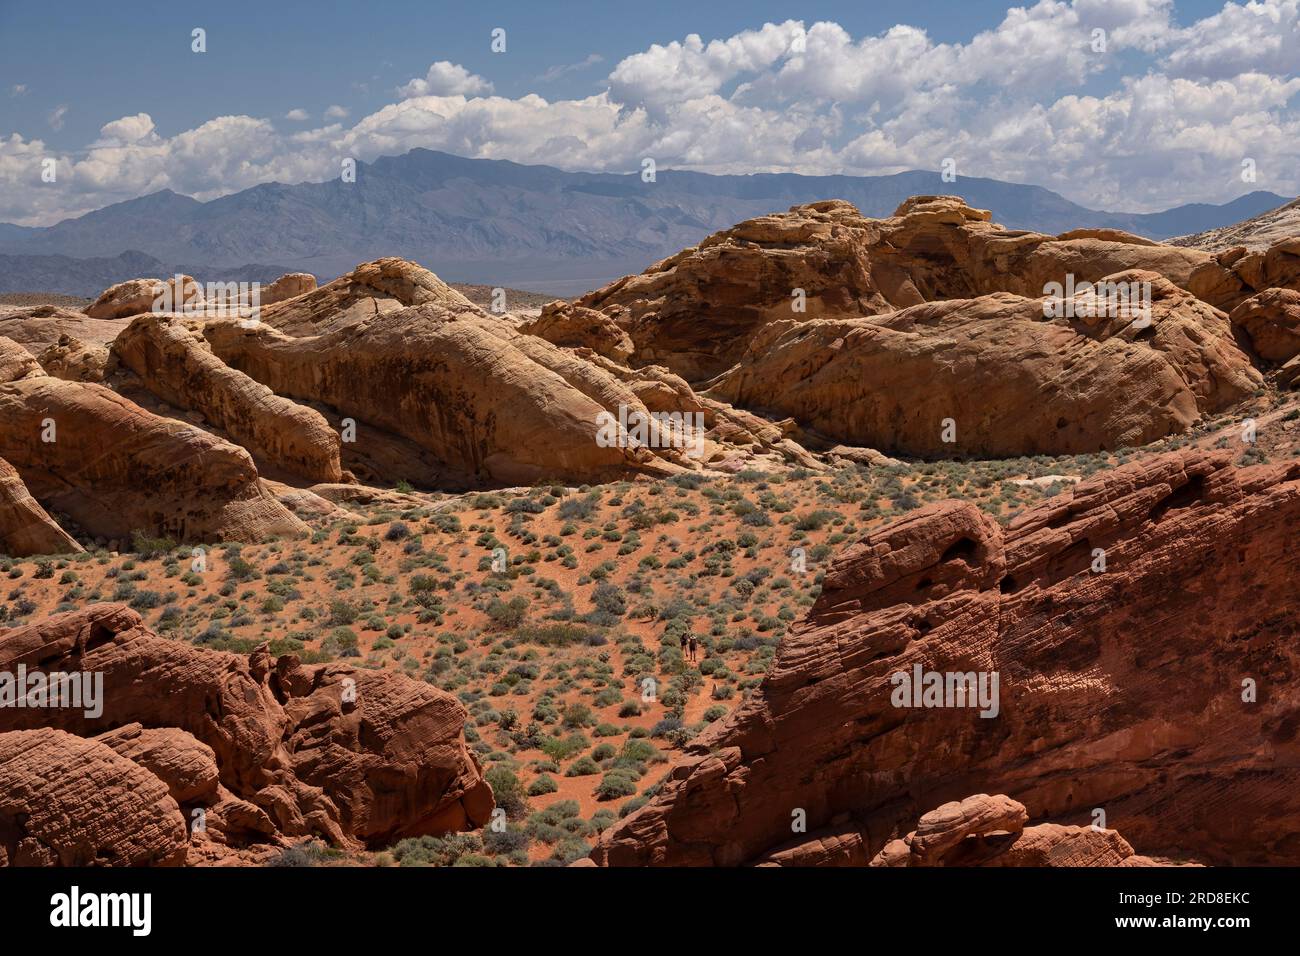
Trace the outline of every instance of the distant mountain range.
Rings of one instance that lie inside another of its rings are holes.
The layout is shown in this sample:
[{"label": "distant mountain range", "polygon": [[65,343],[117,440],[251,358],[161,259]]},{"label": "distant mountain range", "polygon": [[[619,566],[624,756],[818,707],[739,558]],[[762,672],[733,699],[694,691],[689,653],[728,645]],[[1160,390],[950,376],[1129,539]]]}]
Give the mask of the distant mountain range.
[{"label": "distant mountain range", "polygon": [[264,184],[205,203],[165,190],[42,228],[0,224],[0,291],[55,291],[73,294],[153,271],[129,271],[151,256],[160,263],[198,263],[184,269],[202,280],[260,279],[260,272],[309,271],[326,281],[369,259],[392,254],[416,260],[448,280],[530,288],[559,295],[575,294],[648,265],[741,220],[820,199],[846,199],[868,216],[888,216],[904,198],[919,194],[960,194],[972,205],[991,209],[995,220],[1009,227],[1056,233],[1076,228],[1117,228],[1158,239],[1221,228],[1282,205],[1290,198],[1258,190],[1223,205],[1192,204],[1149,215],[1089,210],[1045,188],[970,177],[946,184],[937,173],[915,171],[886,176],[719,175],[665,169],[649,184],[638,174],[577,173],[498,160],[469,159],[418,148],[403,155],[359,164],[355,183]]},{"label": "distant mountain range", "polygon": [[75,258],[61,255],[12,255],[0,253],[0,293],[40,291],[92,298],[109,286],[130,278],[171,276],[178,273],[195,276],[204,282],[255,281],[268,284],[289,270],[281,266],[248,264],[231,267],[198,266],[165,262],[137,250],[129,250],[114,257]]}]

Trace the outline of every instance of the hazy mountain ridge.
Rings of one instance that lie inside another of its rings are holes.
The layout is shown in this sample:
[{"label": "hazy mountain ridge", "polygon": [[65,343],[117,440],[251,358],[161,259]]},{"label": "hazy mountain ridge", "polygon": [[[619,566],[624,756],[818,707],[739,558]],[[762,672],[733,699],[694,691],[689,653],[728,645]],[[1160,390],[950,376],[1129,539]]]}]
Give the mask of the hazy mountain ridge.
[{"label": "hazy mountain ridge", "polygon": [[[937,173],[917,171],[874,177],[768,174],[722,176],[686,171],[662,170],[654,183],[643,183],[639,174],[577,173],[498,160],[469,159],[418,148],[405,154],[358,164],[356,183],[263,184],[205,203],[167,190],[118,204],[49,227],[31,228],[0,225],[0,253],[29,257],[112,258],[131,248],[165,262],[195,262],[201,275],[251,262],[273,262],[330,279],[366,259],[394,254],[419,261],[449,279],[576,293],[645,266],[736,222],[825,198],[846,199],[868,216],[889,216],[906,197],[921,194],[958,194],[1008,227],[1053,233],[1075,228],[1117,228],[1158,239],[1222,227],[1281,205],[1287,198],[1257,191],[1221,206],[1193,204],[1150,215],[1088,210],[1045,188],[970,177],[946,184]],[[6,261],[9,272],[0,287],[32,289],[35,278],[54,270],[54,263]],[[74,291],[104,284],[102,271],[62,263],[69,280],[50,291]]]}]

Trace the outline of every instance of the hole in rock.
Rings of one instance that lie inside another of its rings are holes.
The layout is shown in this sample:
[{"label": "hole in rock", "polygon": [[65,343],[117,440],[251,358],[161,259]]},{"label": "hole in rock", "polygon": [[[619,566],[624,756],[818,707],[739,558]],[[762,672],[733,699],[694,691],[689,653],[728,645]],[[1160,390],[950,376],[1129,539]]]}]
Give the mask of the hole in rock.
[{"label": "hole in rock", "polygon": [[1204,476],[1195,476],[1185,484],[1172,492],[1154,506],[1149,513],[1152,521],[1159,522],[1170,511],[1189,507],[1197,503],[1203,496],[1205,492],[1205,481]]},{"label": "hole in rock", "polygon": [[977,549],[976,543],[968,537],[963,537],[948,547],[941,556],[941,562],[959,559],[968,564],[973,564]]}]

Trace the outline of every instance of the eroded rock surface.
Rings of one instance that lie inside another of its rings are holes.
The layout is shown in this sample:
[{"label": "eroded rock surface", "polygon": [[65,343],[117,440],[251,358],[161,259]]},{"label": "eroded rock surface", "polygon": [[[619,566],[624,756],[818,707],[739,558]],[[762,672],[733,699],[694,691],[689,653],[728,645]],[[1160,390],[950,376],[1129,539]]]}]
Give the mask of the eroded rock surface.
[{"label": "eroded rock surface", "polygon": [[0,553],[15,558],[36,555],[77,553],[83,550],[75,540],[59,526],[30,494],[17,471],[5,459],[0,459]]},{"label": "eroded rock surface", "polygon": [[960,454],[987,456],[1082,453],[1142,444],[1184,431],[1204,414],[1229,408],[1258,389],[1263,380],[1234,339],[1223,315],[1156,273],[1130,272],[1110,277],[1115,283],[1150,282],[1152,297],[1149,317],[1103,317],[1072,299],[1065,317],[1046,318],[1044,300],[1005,293],[927,303],[871,318],[773,321],[755,336],[747,352],[705,394],[735,405],[790,417],[836,441],[924,456]]},{"label": "eroded rock surface", "polygon": [[258,540],[278,535],[296,535],[308,530],[260,484],[257,471],[247,451],[191,425],[154,415],[102,385],[66,382],[46,375],[0,384],[0,446],[34,497],[46,507],[67,515],[90,534],[129,541],[135,531],[182,541]]},{"label": "eroded rock surface", "polygon": [[[849,829],[861,835],[860,856],[875,856],[930,809],[973,793],[1011,793],[1042,822],[1085,828],[1101,807],[1110,826],[1147,854],[1219,864],[1300,862],[1299,713],[1292,689],[1300,655],[1293,638],[1300,616],[1286,584],[1300,573],[1300,548],[1290,530],[1300,518],[1300,464],[1232,467],[1227,450],[1161,454],[1089,479],[1000,527],[972,504],[952,501],[926,506],[847,549],[825,577],[823,592],[805,620],[786,636],[761,687],[735,714],[696,737],[651,802],[602,834],[591,858],[604,865],[735,865],[758,861],[790,844],[792,812],[804,811],[809,835],[842,847]],[[929,672],[1000,676],[996,717],[969,706],[896,706],[897,676]]]},{"label": "eroded rock surface", "polygon": [[[62,853],[82,859],[86,842],[97,847],[122,842],[122,829],[151,834],[142,849],[132,841],[112,853],[137,863],[174,862],[185,859],[184,826],[179,809],[203,808],[210,824],[196,840],[218,839],[225,845],[316,835],[344,848],[389,843],[403,837],[481,827],[488,821],[494,799],[462,734],[466,711],[452,695],[404,677],[337,664],[306,666],[291,656],[273,660],[263,648],[247,656],[208,651],[155,635],[124,605],[101,604],[0,633],[0,670],[102,673],[102,714],[94,716],[79,708],[0,708],[0,764],[0,850],[14,842],[5,822],[37,799],[13,800],[9,781],[31,780],[31,793],[66,793],[49,807],[73,849]],[[86,769],[102,764],[116,791],[130,785],[150,816],[148,827],[132,816],[134,804],[112,809]],[[29,752],[28,742],[49,739],[66,755],[57,762]],[[182,844],[152,835],[160,826],[172,835],[179,824]],[[76,833],[92,833],[106,827],[110,835],[93,839]],[[41,834],[43,843],[60,845],[54,837]]]},{"label": "eroded rock surface", "polygon": [[850,203],[834,200],[793,207],[789,212],[756,218],[714,235],[637,275],[626,277],[577,300],[576,306],[604,312],[629,334],[635,348],[633,364],[660,363],[694,383],[719,374],[740,359],[756,333],[771,321],[876,316],[938,299],[970,299],[999,291],[1040,298],[1049,282],[1092,282],[1134,268],[1154,272],[1185,288],[1194,269],[1212,260],[1205,251],[1161,245],[1114,230],[1080,230],[1057,237],[1002,228],[991,222],[990,212],[969,207],[958,197],[917,196],[905,201],[890,219],[866,219]]},{"label": "eroded rock surface", "polygon": [[339,436],[319,412],[279,396],[264,385],[230,367],[213,354],[199,331],[174,316],[147,314],[136,319],[114,340],[113,351],[124,364],[137,374],[148,389],[176,408],[197,410],[255,456],[310,482],[337,482],[342,479]]}]

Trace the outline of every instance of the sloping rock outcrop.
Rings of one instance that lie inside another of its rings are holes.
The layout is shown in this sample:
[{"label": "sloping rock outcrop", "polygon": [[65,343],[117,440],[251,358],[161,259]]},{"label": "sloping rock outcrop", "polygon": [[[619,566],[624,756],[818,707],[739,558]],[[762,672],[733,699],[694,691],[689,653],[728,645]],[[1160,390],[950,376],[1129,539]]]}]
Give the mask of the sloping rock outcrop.
[{"label": "sloping rock outcrop", "polygon": [[597,442],[598,418],[605,411],[617,417],[619,403],[647,414],[632,392],[607,373],[544,340],[519,334],[506,323],[466,304],[467,312],[450,312],[435,302],[355,322],[327,335],[294,338],[268,327],[246,328],[231,322],[207,322],[203,332],[217,357],[283,396],[324,403],[358,422],[357,444],[364,444],[366,423],[407,439],[439,458],[450,470],[470,479],[522,485],[546,477],[584,481],[611,480],[638,472],[667,474],[689,465],[684,453],[677,448],[603,447]]},{"label": "sloping rock outcrop", "polygon": [[358,323],[411,306],[435,303],[451,314],[478,313],[477,307],[431,272],[415,263],[396,257],[388,257],[361,264],[351,272],[325,285],[279,302],[273,302],[261,310],[260,319],[273,328],[292,336],[312,336],[336,332]]},{"label": "sloping rock outcrop", "polygon": [[34,497],[46,507],[67,515],[91,535],[127,540],[136,531],[183,541],[252,540],[303,533],[308,529],[263,487],[248,452],[193,426],[148,412],[104,386],[68,382],[48,376],[34,376],[0,384],[0,446]]},{"label": "sloping rock outcrop", "polygon": [[1151,283],[1150,320],[1098,315],[1081,296],[1060,301],[1066,317],[1046,319],[1045,300],[1004,293],[926,303],[871,318],[772,322],[754,337],[745,355],[704,394],[731,404],[787,416],[836,441],[911,454],[1001,456],[1080,453],[1143,444],[1184,431],[1204,414],[1223,410],[1249,396],[1262,382],[1221,314],[1156,273],[1130,272],[1108,277],[1115,283]]},{"label": "sloping rock outcrop", "polygon": [[0,554],[16,557],[36,555],[77,553],[83,550],[75,540],[57,524],[31,495],[18,473],[8,462],[0,457]]},{"label": "sloping rock outcrop", "polygon": [[991,222],[990,212],[969,207],[959,197],[916,196],[904,202],[890,219],[866,219],[848,202],[833,200],[793,207],[786,213],[760,217],[715,234],[635,276],[626,277],[576,300],[576,306],[603,312],[628,333],[634,345],[633,364],[660,363],[693,383],[716,376],[740,359],[756,333],[771,321],[878,315],[940,299],[969,299],[999,291],[1040,298],[1049,282],[1082,284],[1134,268],[1154,272],[1185,288],[1194,269],[1211,261],[1207,252],[1157,244],[1113,230],[1079,230],[1056,237],[1003,228]]},{"label": "sloping rock outcrop", "polygon": [[[40,775],[50,787],[80,793],[85,759],[51,765],[25,756],[23,742],[30,734],[57,735],[64,749],[100,754],[118,778],[150,781],[149,804],[157,806],[153,827],[169,821],[176,806],[191,820],[199,808],[207,824],[194,839],[207,844],[210,828],[234,851],[246,840],[272,842],[311,834],[348,848],[387,843],[408,836],[476,828],[486,823],[493,807],[492,793],[462,735],[466,711],[452,695],[404,677],[337,664],[306,666],[291,656],[272,659],[263,647],[247,656],[205,650],[156,636],[124,605],[101,604],[0,633],[0,670],[102,674],[102,714],[79,708],[0,708],[0,742],[12,739],[8,759],[0,746],[0,763],[16,780]],[[105,826],[82,815],[113,816],[98,800],[70,796],[57,806],[65,828]]]},{"label": "sloping rock outcrop", "polygon": [[112,349],[122,363],[136,373],[151,392],[177,408],[196,410],[254,455],[310,482],[339,482],[342,478],[339,436],[319,412],[276,395],[272,390],[227,365],[214,355],[201,335],[182,319],[173,316],[146,314],[135,319],[116,339]]},{"label": "sloping rock outcrop", "polygon": [[1300,547],[1290,530],[1300,518],[1300,463],[1233,467],[1225,450],[1160,454],[1086,480],[1001,527],[971,503],[948,501],[924,507],[849,547],[825,576],[822,593],[804,621],[786,636],[761,686],[737,711],[693,740],[650,802],[602,834],[591,856],[602,865],[740,865],[807,841],[857,835],[873,857],[930,809],[973,793],[1011,793],[1043,823],[1091,825],[1094,809],[1144,853],[1216,864],[1300,862],[1300,710],[1293,690],[1300,616],[1286,583],[1300,574]]}]

